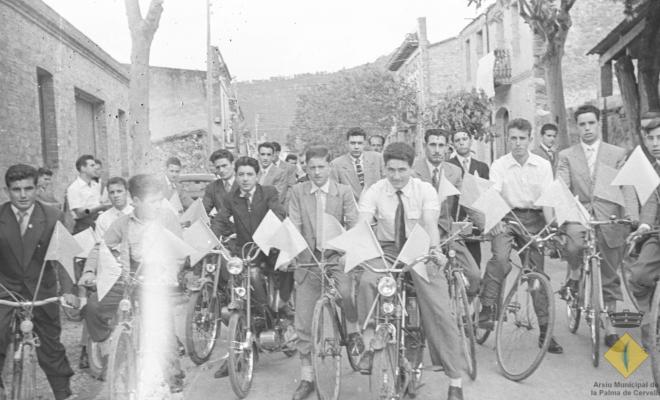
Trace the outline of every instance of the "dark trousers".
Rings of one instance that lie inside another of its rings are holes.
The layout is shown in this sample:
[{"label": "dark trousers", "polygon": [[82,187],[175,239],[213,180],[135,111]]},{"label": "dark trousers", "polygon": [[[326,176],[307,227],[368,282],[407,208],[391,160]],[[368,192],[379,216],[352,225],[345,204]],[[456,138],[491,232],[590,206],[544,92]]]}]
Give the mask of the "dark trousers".
[{"label": "dark trousers", "polygon": [[630,288],[633,295],[637,301],[640,311],[644,313],[645,319],[645,323],[650,322],[646,320],[650,310],[652,297],[656,282],[660,277],[660,239],[655,236],[648,239],[643,245],[637,260],[630,266]]},{"label": "dark trousers", "polygon": [[113,319],[117,313],[118,306],[123,297],[124,291],[124,284],[118,281],[110,290],[100,302],[98,298],[98,292],[93,293],[88,299],[88,301],[81,311],[82,316],[86,325],[88,333],[92,340],[96,342],[101,342],[106,340],[110,335],[114,327],[112,324]]},{"label": "dark trousers", "polygon": [[[56,400],[64,399],[70,395],[69,379],[74,373],[66,356],[64,345],[60,342],[61,327],[59,313],[59,308],[57,304],[50,304],[42,307],[36,307],[33,312],[34,333],[38,336],[41,345],[36,348],[38,363],[46,375]],[[4,365],[7,349],[12,340],[11,324],[14,313],[14,308],[4,306],[0,306],[0,370]],[[4,386],[0,373],[0,388]]]},{"label": "dark trousers", "polygon": [[[512,267],[510,263],[510,253],[515,243],[520,247],[525,245],[527,239],[522,228],[516,225],[506,224],[503,233],[495,236],[491,241],[492,257],[486,264],[485,273],[482,281],[481,304],[489,306],[495,305],[498,301],[503,284]],[[514,212],[529,234],[536,234],[545,227],[545,219],[543,213],[539,210],[535,211]],[[548,323],[548,307],[547,300],[542,296],[533,296],[535,312],[541,325]],[[528,253],[529,261],[538,272],[543,272],[544,256],[536,247],[530,247]]]},{"label": "dark trousers", "polygon": [[477,241],[465,241],[465,244],[468,250],[472,256],[478,268],[480,269],[481,259],[481,243]]}]

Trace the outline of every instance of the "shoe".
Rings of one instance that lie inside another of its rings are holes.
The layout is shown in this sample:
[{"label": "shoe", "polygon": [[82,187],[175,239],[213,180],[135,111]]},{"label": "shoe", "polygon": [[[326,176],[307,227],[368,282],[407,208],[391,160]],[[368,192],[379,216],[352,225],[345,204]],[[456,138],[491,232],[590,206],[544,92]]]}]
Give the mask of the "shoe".
[{"label": "shoe", "polygon": [[615,345],[619,339],[619,336],[616,334],[608,334],[610,335],[605,335],[604,340],[605,346],[608,348],[615,346]]},{"label": "shoe", "polygon": [[177,343],[177,352],[179,357],[181,357],[185,356],[186,352],[186,349],[184,345],[178,337],[177,335],[176,339]]},{"label": "shoe", "polygon": [[373,350],[365,350],[362,355],[358,363],[358,368],[361,374],[366,375],[370,375],[371,373],[372,366],[374,353]]},{"label": "shoe", "polygon": [[453,386],[449,386],[447,399],[450,400],[463,400],[463,395],[462,388],[460,387]]},{"label": "shoe", "polygon": [[300,384],[292,396],[292,400],[303,400],[310,396],[315,390],[314,383],[306,380],[301,380]]},{"label": "shoe", "polygon": [[86,346],[82,346],[81,348],[81,352],[79,360],[79,369],[87,369],[90,367],[89,362],[88,354],[87,353]]},{"label": "shoe", "polygon": [[353,332],[348,335],[347,346],[348,350],[352,357],[357,357],[361,355],[365,350],[364,342],[363,342],[361,334],[357,332]]},{"label": "shoe", "polygon": [[493,329],[495,316],[495,310],[493,306],[482,305],[481,309],[479,313],[479,319],[478,324],[479,328],[484,329]]},{"label": "shoe", "polygon": [[577,296],[579,289],[579,280],[569,279],[561,288],[558,292],[562,300],[569,301],[573,299]]},{"label": "shoe", "polygon": [[217,371],[215,372],[214,377],[215,378],[217,379],[227,377],[229,373],[228,372],[228,364],[226,360],[224,360],[223,363]]},{"label": "shoe", "polygon": [[[552,336],[551,338],[548,347],[547,351],[552,354],[563,354],[563,348]],[[538,342],[539,348],[543,347],[543,344],[545,340],[547,331],[547,325],[539,325],[540,333]]]}]

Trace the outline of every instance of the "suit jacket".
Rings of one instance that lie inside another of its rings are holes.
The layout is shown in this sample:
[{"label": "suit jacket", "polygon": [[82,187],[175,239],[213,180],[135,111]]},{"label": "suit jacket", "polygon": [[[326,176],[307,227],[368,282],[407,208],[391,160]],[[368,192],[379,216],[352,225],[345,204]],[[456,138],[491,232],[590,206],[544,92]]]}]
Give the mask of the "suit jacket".
[{"label": "suit jacket", "polygon": [[[206,186],[204,194],[202,201],[207,214],[214,208],[218,211],[222,205],[222,200],[224,196],[228,193],[225,189],[222,179],[217,179]],[[232,192],[238,189],[238,183],[236,178],[234,181],[229,191]]]},{"label": "suit jacket", "polygon": [[[284,204],[287,193],[288,183],[288,178],[287,173],[284,169],[280,168],[273,164],[270,168],[263,181],[262,186],[272,186],[276,188],[278,193],[278,197],[281,203]],[[261,178],[263,174],[263,170],[260,170],[259,175],[259,182],[261,182]]]},{"label": "suit jacket", "polygon": [[[234,226],[237,237],[236,242],[237,246],[241,247],[246,243],[252,241],[252,236],[255,231],[269,210],[272,210],[280,219],[284,219],[286,213],[279,199],[277,189],[271,186],[262,186],[257,184],[251,203],[250,211],[248,211],[248,206],[245,198],[240,197],[241,192],[240,189],[233,190],[229,195],[224,197],[222,207],[214,217],[211,222],[211,228],[217,236],[228,236],[234,232]],[[233,217],[233,225],[229,217]]]},{"label": "suit jacket", "polygon": [[175,192],[179,195],[179,198],[184,209],[185,210],[191,205],[194,200],[184,191],[180,183],[172,183],[165,179],[164,178],[165,186],[164,196],[167,200],[171,199]]},{"label": "suit jacket", "polygon": [[542,147],[540,145],[532,149],[531,152],[549,161],[551,165],[553,171],[553,175],[557,176],[556,175],[556,173],[558,162],[558,155],[556,151],[554,152],[553,157]]},{"label": "suit jacket", "polygon": [[359,198],[362,191],[384,177],[384,171],[385,169],[382,154],[371,151],[363,151],[363,158],[364,188],[360,185],[352,156],[348,154],[343,155],[335,159],[331,163],[331,178],[339,183],[349,185],[352,189],[356,200]]},{"label": "suit jacket", "polygon": [[[557,176],[561,178],[569,187],[572,192],[598,220],[606,220],[612,215],[622,216],[629,215],[636,221],[639,217],[639,211],[635,194],[632,188],[627,186],[622,188],[626,206],[625,209],[619,205],[594,196],[595,182],[599,172],[598,165],[603,164],[617,169],[625,162],[626,153],[624,149],[601,141],[597,156],[593,179],[590,173],[584,151],[580,143],[563,150],[559,153],[558,158]],[[607,247],[614,248],[624,245],[629,228],[622,225],[605,225],[601,228]]]},{"label": "suit jacket", "polygon": [[[640,222],[645,223],[652,227],[660,225],[660,214],[657,212],[660,211],[659,204],[660,206],[660,188],[656,188],[645,204],[642,206],[640,214]],[[656,161],[654,165],[656,172],[660,174],[660,164]]]},{"label": "suit jacket", "polygon": [[[453,195],[448,198],[442,203],[440,217],[438,223],[439,226],[444,229],[447,233],[451,231],[451,223],[453,220],[452,216],[456,214],[456,210],[458,206],[458,195]],[[444,171],[446,177],[456,188],[460,190],[462,185],[462,170],[456,166],[447,162],[442,162],[440,169],[440,175]],[[432,183],[432,172],[429,168],[426,157],[418,157],[413,164],[413,169],[416,173],[417,177],[426,182]],[[436,186],[436,191],[439,189]]]},{"label": "suit jacket", "polygon": [[[310,192],[314,184],[309,181],[294,186],[292,190],[288,210],[290,219],[305,239],[311,250],[316,249],[317,244],[316,195]],[[340,184],[330,180],[324,212],[332,216],[348,230],[357,224],[358,212],[352,189],[347,185]],[[305,268],[296,271],[296,277],[300,284],[309,271]],[[312,259],[308,252],[304,252],[297,258],[301,262],[308,262]],[[328,255],[326,250],[326,260]]]},{"label": "suit jacket", "polygon": [[276,166],[281,169],[285,171],[286,183],[286,191],[284,196],[281,195],[283,203],[288,201],[289,196],[289,192],[293,186],[297,183],[297,167],[284,161],[279,160]]},{"label": "suit jacket", "polygon": [[[36,201],[25,235],[21,238],[19,225],[8,201],[0,206],[0,282],[8,289],[31,299],[35,292],[38,279],[44,259],[56,222],[64,219],[61,211]],[[55,265],[48,262],[45,268],[37,299],[42,299],[57,296],[57,279]],[[52,304],[45,307],[46,311],[53,316],[57,311],[57,304]],[[0,289],[0,298],[10,297],[5,291]]]},{"label": "suit jacket", "polygon": [[[489,179],[489,168],[487,164],[472,157],[469,167],[469,173],[473,175],[476,173],[483,179]],[[464,174],[465,172],[462,165],[459,160],[457,156],[449,158],[448,162],[453,164],[459,167]]]}]

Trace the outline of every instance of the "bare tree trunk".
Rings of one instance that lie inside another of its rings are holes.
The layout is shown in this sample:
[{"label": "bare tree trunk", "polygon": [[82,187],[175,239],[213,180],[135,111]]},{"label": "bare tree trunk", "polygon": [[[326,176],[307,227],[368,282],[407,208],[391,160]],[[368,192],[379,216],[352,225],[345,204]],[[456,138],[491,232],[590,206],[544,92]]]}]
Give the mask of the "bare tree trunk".
[{"label": "bare tree trunk", "polygon": [[641,36],[641,41],[638,64],[640,82],[643,82],[643,86],[648,102],[648,110],[641,110],[645,113],[646,111],[660,113],[660,97],[658,88],[660,71],[660,51],[658,51],[660,44],[660,1],[649,1],[649,7],[646,11],[646,24]]},{"label": "bare tree trunk", "polygon": [[643,143],[643,139],[641,135],[640,122],[640,105],[639,90],[632,60],[628,55],[626,55],[616,60],[615,65],[615,71],[622,98],[625,111],[630,131],[630,137],[632,141],[633,147]]},{"label": "bare tree trunk", "polygon": [[545,60],[543,67],[545,72],[547,96],[548,105],[554,121],[558,126],[559,130],[557,140],[558,148],[562,149],[568,147],[570,143],[568,134],[567,117],[564,93],[561,60],[561,56],[555,56]]},{"label": "bare tree trunk", "polygon": [[150,47],[163,10],[162,4],[164,0],[151,0],[146,17],[142,17],[138,0],[125,0],[126,10],[132,43],[129,94],[129,134],[132,144],[132,155],[131,159],[132,173],[146,172],[147,162],[146,157],[151,149],[149,122],[149,67]]}]

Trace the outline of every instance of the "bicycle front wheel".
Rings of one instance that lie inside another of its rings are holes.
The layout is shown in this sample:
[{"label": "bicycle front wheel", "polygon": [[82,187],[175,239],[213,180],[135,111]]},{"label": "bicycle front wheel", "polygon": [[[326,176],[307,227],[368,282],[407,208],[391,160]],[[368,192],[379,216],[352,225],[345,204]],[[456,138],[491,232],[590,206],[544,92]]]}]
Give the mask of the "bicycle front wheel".
[{"label": "bicycle front wheel", "polygon": [[471,313],[462,273],[454,272],[454,279],[456,286],[455,296],[453,300],[454,304],[454,308],[459,334],[461,340],[462,350],[467,363],[467,372],[471,379],[475,380],[477,375],[476,346],[473,325],[470,320]]},{"label": "bicycle front wheel", "polygon": [[651,306],[650,317],[650,326],[649,328],[650,332],[649,339],[650,343],[646,343],[650,355],[653,377],[653,378],[657,388],[660,383],[660,346],[659,342],[660,338],[660,324],[658,323],[660,316],[660,290],[656,287]]},{"label": "bicycle front wheel", "polygon": [[[506,378],[515,381],[520,381],[528,377],[538,368],[546,353],[552,336],[554,323],[554,306],[552,289],[548,280],[543,274],[536,272],[530,272],[522,275],[514,284],[503,303],[496,329],[496,353],[498,365]],[[540,325],[547,325],[545,339],[541,341]],[[537,315],[541,313],[541,318]]]},{"label": "bicycle front wheel", "polygon": [[254,367],[254,349],[247,326],[245,315],[240,312],[234,312],[230,318],[228,332],[229,347],[228,362],[229,377],[233,391],[240,399],[245,398],[248,394],[252,383]]},{"label": "bicycle front wheel", "polygon": [[599,363],[600,349],[600,345],[601,315],[602,309],[600,300],[602,291],[600,284],[600,266],[597,260],[591,260],[591,280],[590,284],[591,290],[591,301],[590,318],[591,322],[590,326],[592,366],[598,367]]},{"label": "bicycle front wheel", "polygon": [[370,400],[389,400],[399,398],[398,372],[395,363],[396,354],[397,350],[395,344],[387,343],[385,347],[379,350],[374,351],[371,375],[370,376]]},{"label": "bicycle front wheel", "polygon": [[36,368],[37,362],[35,349],[32,345],[25,343],[22,348],[20,358],[13,361],[11,400],[31,400],[36,398]]},{"label": "bicycle front wheel", "polygon": [[107,377],[110,400],[134,400],[138,398],[137,387],[137,379],[136,350],[133,344],[133,333],[126,325],[118,325],[110,338],[110,351],[108,360]]},{"label": "bicycle front wheel", "polygon": [[339,396],[341,381],[341,367],[342,349],[341,336],[334,302],[326,296],[322,296],[316,303],[313,311],[312,328],[312,365],[314,370],[316,385],[316,391],[319,400],[337,400]]},{"label": "bicycle front wheel", "polygon": [[191,359],[196,365],[200,365],[207,361],[213,352],[220,329],[220,309],[218,298],[213,296],[215,291],[213,283],[208,282],[203,285],[199,291],[193,293],[189,301],[186,314],[185,337],[187,350]]}]

